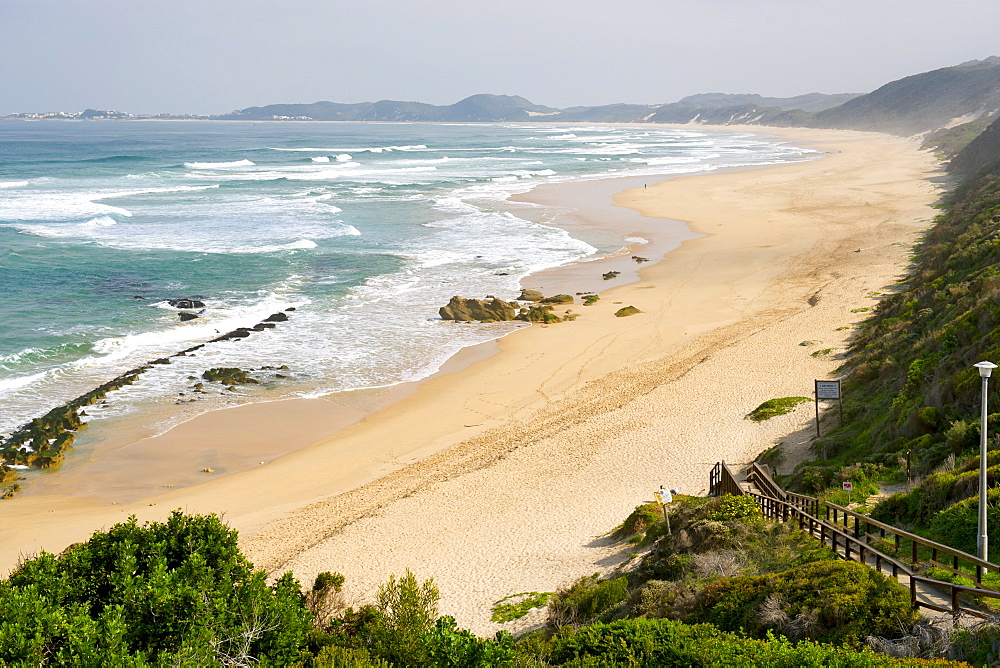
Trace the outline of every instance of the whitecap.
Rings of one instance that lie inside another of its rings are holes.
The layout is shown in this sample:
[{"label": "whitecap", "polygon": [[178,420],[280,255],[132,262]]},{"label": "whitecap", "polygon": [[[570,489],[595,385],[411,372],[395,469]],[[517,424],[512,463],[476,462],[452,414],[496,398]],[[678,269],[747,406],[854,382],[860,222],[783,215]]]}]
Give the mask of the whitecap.
[{"label": "whitecap", "polygon": [[226,162],[198,162],[184,163],[184,166],[190,169],[225,169],[237,167],[244,167],[255,166],[255,163],[246,159],[241,160]]},{"label": "whitecap", "polygon": [[330,156],[315,156],[311,158],[311,162],[322,163],[330,163]]},{"label": "whitecap", "polygon": [[84,229],[93,229],[109,227],[116,225],[118,222],[109,216],[99,216],[77,226]]},{"label": "whitecap", "polygon": [[23,187],[29,185],[29,181],[9,181],[7,182],[0,182],[0,189],[13,188]]},{"label": "whitecap", "polygon": [[354,159],[350,154],[344,153],[336,155],[336,160],[339,162],[348,162]]},{"label": "whitecap", "polygon": [[34,374],[0,380],[0,393],[9,391],[31,385],[45,378],[48,372],[42,372]]}]

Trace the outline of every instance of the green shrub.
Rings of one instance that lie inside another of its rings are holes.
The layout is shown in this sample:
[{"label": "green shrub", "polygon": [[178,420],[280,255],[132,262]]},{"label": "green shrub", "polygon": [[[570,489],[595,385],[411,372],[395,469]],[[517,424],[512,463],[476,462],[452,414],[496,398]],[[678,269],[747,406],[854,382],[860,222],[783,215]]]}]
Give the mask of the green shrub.
[{"label": "green shrub", "polygon": [[[936,514],[930,522],[930,528],[935,539],[947,545],[972,554],[977,554],[979,494],[954,504]],[[1000,526],[1000,488],[994,488],[987,491],[987,526],[992,528],[988,534],[990,555],[1000,554],[1000,535],[996,528]]]},{"label": "green shrub", "polygon": [[491,622],[504,623],[523,617],[532,609],[546,605],[549,599],[553,594],[549,592],[526,592],[506,597],[494,603],[491,618]]},{"label": "green shrub", "polygon": [[708,513],[707,520],[721,522],[762,519],[762,512],[753,497],[746,495],[726,495],[719,498],[717,502]]},{"label": "green shrub", "polygon": [[549,625],[556,628],[568,625],[579,625],[593,620],[601,614],[624,601],[629,595],[627,578],[623,577],[610,580],[599,580],[599,573],[584,577],[566,589],[560,590],[549,600]]},{"label": "green shrub", "polygon": [[426,647],[427,665],[437,668],[488,668],[509,666],[514,658],[515,653],[513,636],[505,631],[498,632],[494,639],[481,639],[466,630],[457,629],[455,621],[450,615],[438,618],[432,629],[423,635],[423,642]]},{"label": "green shrub", "polygon": [[765,401],[746,416],[746,419],[756,422],[760,422],[770,418],[789,413],[799,404],[812,401],[812,399],[805,397],[784,397]]},{"label": "green shrub", "polygon": [[783,638],[768,635],[765,639],[751,639],[724,632],[708,624],[688,625],[666,619],[632,619],[603,624],[599,623],[556,638],[551,643],[551,663],[571,667],[624,665],[645,668],[683,666],[738,666],[748,668],[790,668],[832,666],[862,668],[894,665],[892,659],[865,649],[858,651],[851,648],[835,647],[804,641],[794,644]]},{"label": "green shrub", "polygon": [[141,665],[148,662],[213,665],[227,656],[236,661],[261,661],[285,666],[299,660],[311,624],[298,583],[287,573],[268,587],[264,571],[255,571],[237,547],[236,531],[224,526],[217,516],[184,515],[176,510],[165,523],[150,522],[140,526],[134,517],[71,548],[59,556],[44,553],[21,564],[0,587],[0,664]]},{"label": "green shrub", "polygon": [[660,504],[654,503],[648,503],[637,506],[623,523],[617,527],[613,533],[620,537],[627,536],[646,531],[649,527],[662,522],[662,513]]},{"label": "green shrub", "polygon": [[407,568],[405,575],[398,579],[392,574],[388,582],[379,587],[376,597],[377,623],[372,626],[373,649],[376,655],[394,664],[419,665],[426,663],[428,650],[424,635],[430,632],[438,618],[439,591],[431,578],[419,584],[413,573]]},{"label": "green shrub", "polygon": [[742,630],[759,634],[771,629],[790,635],[798,635],[825,642],[860,643],[868,635],[892,636],[902,624],[912,623],[916,616],[910,606],[909,591],[896,582],[861,564],[843,561],[816,561],[784,572],[752,577],[745,576],[716,580],[703,591],[703,608],[692,621],[712,623],[725,630]]}]

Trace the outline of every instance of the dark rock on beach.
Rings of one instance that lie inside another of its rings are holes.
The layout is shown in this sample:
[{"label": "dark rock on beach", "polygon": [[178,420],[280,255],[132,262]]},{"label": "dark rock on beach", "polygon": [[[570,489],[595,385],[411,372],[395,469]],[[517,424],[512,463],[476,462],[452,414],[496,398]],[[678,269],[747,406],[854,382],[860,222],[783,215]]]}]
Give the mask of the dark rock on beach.
[{"label": "dark rock on beach", "polygon": [[179,320],[183,322],[189,321],[200,317],[196,314],[184,311],[180,311],[178,315],[179,315]]},{"label": "dark rock on beach", "polygon": [[522,288],[520,296],[516,298],[519,301],[540,302],[545,296],[539,291]]},{"label": "dark rock on beach", "polygon": [[277,313],[273,314],[264,319],[264,322],[283,322],[288,320],[288,316],[282,312]]},{"label": "dark rock on beach", "polygon": [[489,301],[474,299],[466,299],[454,295],[447,306],[439,308],[439,314],[442,319],[469,322],[475,321],[488,322],[509,321],[515,319],[516,313],[515,307],[509,303],[494,297]]},{"label": "dark rock on beach", "polygon": [[539,303],[546,304],[570,304],[575,302],[573,296],[565,294],[558,294],[553,296],[541,299]]}]

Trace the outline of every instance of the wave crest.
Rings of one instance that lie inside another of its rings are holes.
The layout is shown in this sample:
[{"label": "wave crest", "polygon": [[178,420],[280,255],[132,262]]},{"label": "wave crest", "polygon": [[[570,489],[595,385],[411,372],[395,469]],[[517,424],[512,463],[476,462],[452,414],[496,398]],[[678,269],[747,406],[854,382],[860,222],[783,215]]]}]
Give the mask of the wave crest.
[{"label": "wave crest", "polygon": [[249,160],[246,159],[242,160],[227,162],[196,162],[184,163],[184,167],[191,169],[226,169],[238,167],[246,167],[255,166],[255,163]]}]

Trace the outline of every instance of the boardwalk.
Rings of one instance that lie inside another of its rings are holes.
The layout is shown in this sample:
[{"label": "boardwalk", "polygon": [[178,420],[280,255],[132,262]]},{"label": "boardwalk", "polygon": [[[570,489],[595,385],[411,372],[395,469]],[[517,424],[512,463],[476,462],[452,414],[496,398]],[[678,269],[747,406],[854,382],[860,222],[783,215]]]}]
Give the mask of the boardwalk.
[{"label": "boardwalk", "polygon": [[[755,463],[750,465],[745,480],[740,482],[724,462],[718,462],[710,473],[710,493],[714,495],[730,494],[753,496],[766,517],[785,522],[797,522],[800,528],[835,551],[842,558],[859,562],[895,579],[910,590],[913,606],[954,616],[967,615],[980,618],[996,617],[968,599],[975,597],[1000,598],[1000,593],[983,585],[982,579],[986,572],[1000,572],[1000,566],[955,549],[877,521],[838,505],[821,501],[817,498],[784,491],[773,481],[765,469]],[[963,586],[927,577],[921,574],[928,567],[939,568],[972,580],[975,586]]]}]

